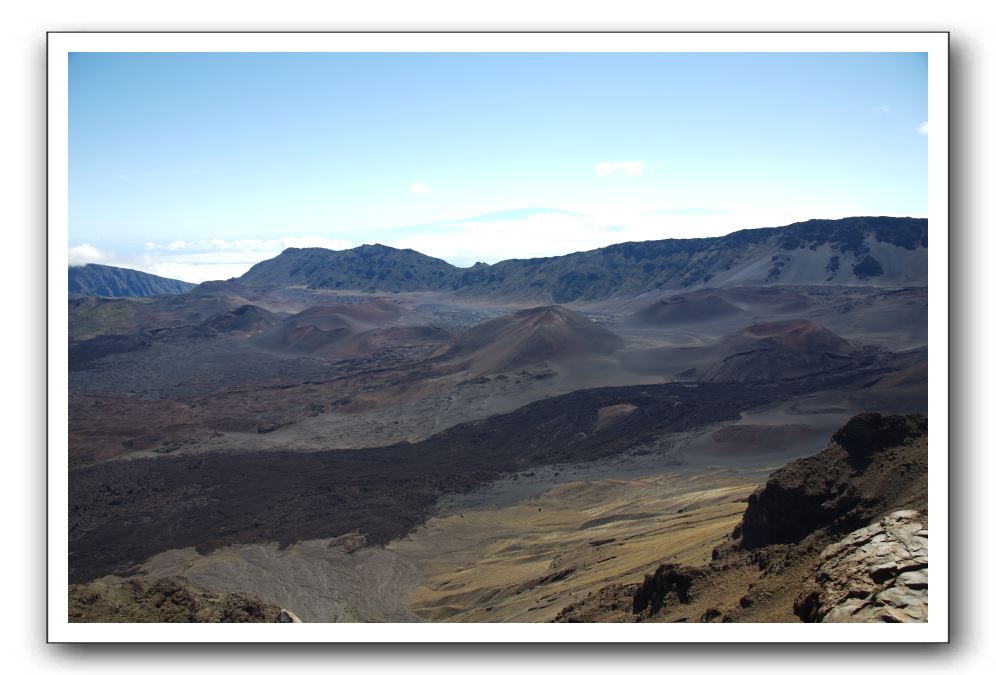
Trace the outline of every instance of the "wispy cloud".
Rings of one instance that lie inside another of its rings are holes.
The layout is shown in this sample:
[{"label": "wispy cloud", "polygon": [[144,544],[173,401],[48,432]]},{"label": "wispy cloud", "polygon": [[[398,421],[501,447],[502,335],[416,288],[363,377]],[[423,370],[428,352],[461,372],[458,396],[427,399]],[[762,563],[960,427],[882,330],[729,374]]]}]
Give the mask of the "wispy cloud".
[{"label": "wispy cloud", "polygon": [[238,277],[245,273],[254,264],[238,263],[194,262],[172,261],[159,261],[154,260],[126,266],[163,277],[197,283],[208,281],[226,280]]},{"label": "wispy cloud", "polygon": [[875,114],[882,115],[887,115],[891,113],[891,109],[889,105],[885,104],[880,104],[873,106],[872,110]]},{"label": "wispy cloud", "polygon": [[639,160],[631,161],[604,161],[596,163],[594,170],[597,176],[602,177],[616,173],[620,173],[627,176],[640,176],[646,169],[646,162]]},{"label": "wispy cloud", "polygon": [[429,194],[433,191],[428,185],[420,181],[415,181],[410,185],[409,192],[412,194]]},{"label": "wispy cloud", "polygon": [[919,134],[926,135],[928,134],[928,122],[924,121],[915,129]]}]

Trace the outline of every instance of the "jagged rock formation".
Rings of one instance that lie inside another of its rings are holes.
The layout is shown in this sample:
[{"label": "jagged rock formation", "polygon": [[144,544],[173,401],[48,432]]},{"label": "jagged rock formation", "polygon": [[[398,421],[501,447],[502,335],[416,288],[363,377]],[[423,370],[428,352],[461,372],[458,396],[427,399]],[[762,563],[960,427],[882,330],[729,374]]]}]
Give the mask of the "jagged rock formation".
[{"label": "jagged rock formation", "polygon": [[925,517],[915,510],[896,511],[869,526],[855,531],[836,544],[829,545],[821,554],[821,562],[814,576],[794,603],[796,614],[806,622],[919,622],[927,620],[928,596],[928,541]]},{"label": "jagged rock formation", "polygon": [[193,589],[183,577],[165,577],[157,580],[134,579],[113,583],[98,581],[83,585],[72,584],[69,588],[69,621],[75,622],[117,623],[122,622],[157,623],[258,623],[282,621],[281,616],[284,612],[296,618],[293,614],[273,605],[266,604],[258,597],[247,592],[215,593]]},{"label": "jagged rock formation", "polygon": [[926,529],[927,483],[927,420],[921,415],[890,416],[868,413],[854,417],[835,434],[829,446],[816,455],[795,461],[778,470],[750,498],[742,519],[728,540],[714,550],[712,563],[700,569],[664,564],[637,585],[607,587],[570,606],[557,617],[557,621],[844,621],[907,621],[926,619]]},{"label": "jagged rock formation", "polygon": [[855,416],[832,437],[830,446],[816,455],[791,462],[771,476],[765,485],[750,497],[741,524],[733,531],[733,539],[743,548],[754,549],[771,544],[795,543],[817,531],[838,535],[852,531],[887,509],[926,503],[926,418],[920,415],[884,417],[876,412]]},{"label": "jagged rock formation", "polygon": [[96,264],[88,264],[80,266],[70,266],[68,272],[68,293],[78,295],[104,297],[143,297],[170,294],[183,294],[194,288],[195,284],[178,280],[166,278],[130,269]]},{"label": "jagged rock formation", "polygon": [[666,604],[684,604],[688,602],[688,593],[695,577],[699,576],[699,571],[692,568],[683,568],[677,565],[669,564],[663,564],[651,575],[646,575],[642,584],[638,587],[633,595],[632,612],[638,615],[645,612],[649,615],[657,614]]},{"label": "jagged rock formation", "polygon": [[631,242],[562,256],[504,261],[492,265],[481,263],[462,269],[412,250],[400,250],[378,244],[340,251],[289,248],[274,259],[258,263],[236,282],[255,287],[298,287],[379,291],[454,291],[475,296],[502,296],[556,304],[638,294],[656,290],[738,286],[752,284],[843,284],[926,285],[927,219],[858,216],[839,220],[812,220],[781,227],[752,229],[712,238]]}]

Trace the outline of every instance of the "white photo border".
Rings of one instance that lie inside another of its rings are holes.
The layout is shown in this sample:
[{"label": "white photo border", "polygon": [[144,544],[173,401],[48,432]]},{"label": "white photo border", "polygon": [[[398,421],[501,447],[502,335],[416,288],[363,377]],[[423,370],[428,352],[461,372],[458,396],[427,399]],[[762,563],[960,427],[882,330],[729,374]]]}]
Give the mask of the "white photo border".
[{"label": "white photo border", "polygon": [[[507,32],[471,31],[463,32],[49,32],[48,36],[47,89],[48,303],[47,554],[48,562],[47,625],[49,642],[98,643],[282,643],[286,642],[399,643],[520,643],[711,642],[734,643],[850,643],[949,642],[949,325],[949,202],[949,107],[948,32]],[[327,624],[81,624],[68,622],[68,372],[66,290],[68,243],[68,55],[72,52],[788,52],[919,52],[928,54],[928,202],[929,232],[928,265],[929,422],[931,431],[929,444],[930,558],[931,574],[929,622],[921,624],[777,624],[777,631],[769,624],[336,624],[332,631]]]}]

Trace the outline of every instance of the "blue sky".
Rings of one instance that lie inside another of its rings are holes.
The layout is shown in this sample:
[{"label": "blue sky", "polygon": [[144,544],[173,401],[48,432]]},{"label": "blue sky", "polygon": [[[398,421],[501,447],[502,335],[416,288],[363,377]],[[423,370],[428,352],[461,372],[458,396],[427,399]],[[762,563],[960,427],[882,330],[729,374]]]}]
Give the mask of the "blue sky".
[{"label": "blue sky", "polygon": [[123,54],[78,53],[70,55],[70,261],[117,264],[193,281],[233,276],[288,246],[314,245],[341,248],[376,242],[415,249],[459,264],[565,253],[630,240],[716,235],[747,227],[781,225],[813,217],[927,214],[926,56],[921,54]]}]

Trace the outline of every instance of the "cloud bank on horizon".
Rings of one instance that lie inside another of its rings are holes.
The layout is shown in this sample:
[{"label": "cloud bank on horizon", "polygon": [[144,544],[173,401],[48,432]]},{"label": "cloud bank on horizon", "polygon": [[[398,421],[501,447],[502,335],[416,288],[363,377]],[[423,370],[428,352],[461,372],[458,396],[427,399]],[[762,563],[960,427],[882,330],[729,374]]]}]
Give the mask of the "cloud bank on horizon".
[{"label": "cloud bank on horizon", "polygon": [[[924,215],[927,210],[927,60],[922,54],[734,54],[730,53],[506,54],[307,54],[77,53],[70,56],[69,261],[120,265],[188,281],[229,278],[290,246],[350,247],[370,242],[411,248],[458,265],[570,253],[624,241],[721,235],[743,228],[783,225],[812,218],[858,215]],[[562,209],[516,207],[554,204]]]},{"label": "cloud bank on horizon", "polygon": [[[223,239],[175,240],[171,242],[146,242],[141,251],[111,251],[84,244],[69,248],[69,265],[96,263],[130,268],[162,276],[196,283],[240,276],[256,263],[274,257],[287,248],[319,247],[340,250],[365,244],[378,243],[402,249],[412,249],[461,267],[468,267],[477,262],[494,263],[509,259],[557,256],[628,241],[721,236],[739,230],[753,227],[786,225],[815,217],[839,218],[854,214],[835,213],[813,214],[769,213],[739,214],[717,209],[681,208],[621,214],[608,212],[588,215],[547,208],[531,208],[506,211],[452,221],[383,231],[363,240],[334,239],[320,235],[279,237],[270,239]],[[908,215],[922,217],[926,214],[862,214],[867,215]]]}]

